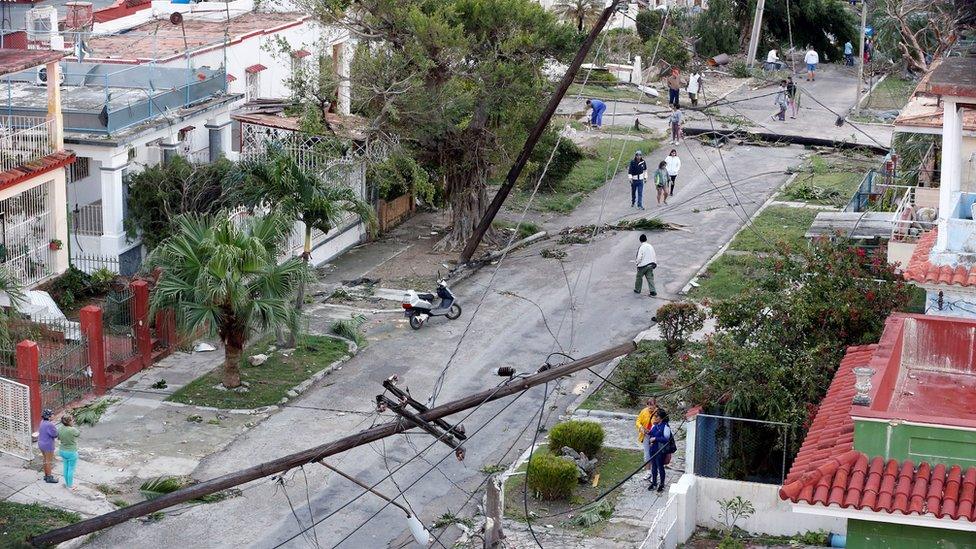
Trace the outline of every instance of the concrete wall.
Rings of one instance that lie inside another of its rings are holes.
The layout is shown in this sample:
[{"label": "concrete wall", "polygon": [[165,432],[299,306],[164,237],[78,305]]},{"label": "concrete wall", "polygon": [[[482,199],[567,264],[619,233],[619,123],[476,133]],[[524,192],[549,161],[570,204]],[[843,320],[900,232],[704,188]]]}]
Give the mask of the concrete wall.
[{"label": "concrete wall", "polygon": [[887,422],[860,420],[856,419],[854,438],[855,442],[854,449],[864,453],[869,456],[881,456],[887,459],[903,460],[910,459],[916,464],[925,461],[931,464],[958,465],[963,467],[976,466],[976,431],[964,430],[957,428],[906,424],[902,423],[895,425]]},{"label": "concrete wall", "polygon": [[696,527],[721,528],[719,500],[740,496],[752,503],[756,511],[751,517],[738,521],[735,525],[751,533],[788,536],[813,531],[846,532],[846,519],[793,512],[789,502],[781,500],[778,495],[779,485],[774,485],[700,477],[685,473],[670,489],[678,508],[678,540],[683,541],[689,539]]},{"label": "concrete wall", "polygon": [[[932,315],[976,319],[976,289],[944,285],[934,289],[927,288],[927,297],[925,314]],[[943,308],[939,309],[938,304],[940,290],[942,294]]]},{"label": "concrete wall", "polygon": [[68,253],[66,244],[68,238],[67,225],[66,194],[66,168],[60,168],[26,180],[12,186],[0,190],[0,200],[4,200],[21,194],[29,190],[42,185],[49,185],[49,191],[48,209],[51,213],[51,239],[61,240],[63,245],[60,250],[50,250],[45,261],[49,270],[45,272],[47,278],[55,276],[65,271],[68,267]]},{"label": "concrete wall", "polygon": [[847,549],[971,549],[976,547],[976,533],[943,529],[856,520],[851,519],[849,523],[849,531],[847,541]]}]

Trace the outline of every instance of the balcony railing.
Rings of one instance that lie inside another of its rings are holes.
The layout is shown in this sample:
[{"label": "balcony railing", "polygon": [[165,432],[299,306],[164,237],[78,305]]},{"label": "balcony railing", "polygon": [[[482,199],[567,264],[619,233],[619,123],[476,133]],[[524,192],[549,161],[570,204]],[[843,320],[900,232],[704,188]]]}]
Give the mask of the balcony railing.
[{"label": "balcony railing", "polygon": [[102,205],[100,200],[83,206],[76,206],[72,213],[72,230],[76,235],[93,236],[102,236],[103,229]]},{"label": "balcony railing", "polygon": [[54,121],[41,118],[24,116],[0,116],[0,172],[14,169],[53,153],[57,151],[54,140]]}]

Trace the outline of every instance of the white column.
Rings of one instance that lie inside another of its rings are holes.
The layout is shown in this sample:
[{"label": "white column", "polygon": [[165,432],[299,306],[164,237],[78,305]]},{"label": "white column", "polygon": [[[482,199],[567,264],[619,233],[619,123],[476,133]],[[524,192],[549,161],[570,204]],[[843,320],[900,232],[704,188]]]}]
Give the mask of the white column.
[{"label": "white column", "polygon": [[57,150],[64,150],[63,122],[60,86],[60,64],[57,60],[46,64],[47,84],[47,114],[46,119],[52,122],[53,126],[51,130],[51,145]]},{"label": "white column", "polygon": [[961,155],[962,133],[962,112],[957,103],[953,101],[944,99],[944,108],[942,138],[942,149],[940,175],[939,230],[935,251],[946,251],[948,239],[947,221],[952,214],[952,209],[958,199],[961,188],[961,173],[962,159]]},{"label": "white column", "polygon": [[338,104],[337,113],[344,115],[350,115],[351,109],[350,72],[351,62],[348,42],[343,42],[333,45],[333,70],[338,79],[339,83],[337,92],[338,98]]},{"label": "white column", "polygon": [[221,120],[215,119],[211,119],[204,126],[208,130],[209,158],[210,162],[215,162],[221,157],[229,157],[231,152],[231,139],[228,134],[231,121],[230,119]]},{"label": "white column", "polygon": [[123,250],[125,243],[125,233],[123,225],[124,200],[125,200],[124,192],[123,173],[128,164],[127,154],[123,152],[103,162],[100,169],[103,235],[101,239],[101,255],[116,256]]}]

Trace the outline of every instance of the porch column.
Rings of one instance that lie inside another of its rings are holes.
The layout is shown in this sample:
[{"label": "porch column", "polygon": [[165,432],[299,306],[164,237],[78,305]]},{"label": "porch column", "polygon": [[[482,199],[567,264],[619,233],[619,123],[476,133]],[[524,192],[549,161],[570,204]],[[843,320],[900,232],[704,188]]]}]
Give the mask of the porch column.
[{"label": "porch column", "polygon": [[125,240],[125,233],[123,224],[126,195],[123,176],[128,164],[127,154],[121,154],[103,162],[100,168],[101,195],[102,205],[102,244],[100,252],[105,255],[116,256],[122,251]]},{"label": "porch column", "polygon": [[209,156],[210,162],[216,162],[220,157],[229,157],[230,147],[230,141],[226,134],[226,129],[232,124],[230,120],[221,121],[211,120],[206,123],[204,127],[208,130]]},{"label": "porch column", "polygon": [[962,132],[962,112],[957,103],[951,99],[943,98],[944,109],[942,135],[942,151],[940,176],[939,231],[935,250],[942,251],[947,249],[948,236],[947,221],[952,215],[952,208],[957,200],[961,189],[961,175],[962,159],[961,154]]},{"label": "porch column", "polygon": [[162,152],[162,163],[167,163],[177,155],[177,149],[179,145],[179,142],[175,136],[167,136],[160,144],[160,148]]},{"label": "porch column", "polygon": [[58,61],[45,64],[47,79],[46,87],[47,95],[47,112],[46,119],[53,122],[50,135],[51,144],[54,149],[59,150],[64,150],[64,142],[63,123],[60,88],[60,65]]},{"label": "porch column", "polygon": [[333,51],[332,56],[334,73],[338,80],[338,86],[337,93],[338,97],[337,114],[349,115],[351,111],[350,72],[350,58],[347,41],[333,45]]}]

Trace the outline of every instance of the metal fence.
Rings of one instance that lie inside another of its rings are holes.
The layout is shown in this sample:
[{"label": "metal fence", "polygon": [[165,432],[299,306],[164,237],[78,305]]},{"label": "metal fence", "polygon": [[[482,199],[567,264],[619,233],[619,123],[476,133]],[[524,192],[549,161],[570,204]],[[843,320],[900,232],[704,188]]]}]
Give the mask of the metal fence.
[{"label": "metal fence", "polygon": [[87,340],[82,333],[78,323],[64,318],[36,318],[26,321],[21,321],[32,339],[37,345],[40,357],[38,369],[42,408],[62,409],[72,402],[81,398],[93,391],[92,374],[89,361]]},{"label": "metal fence", "polygon": [[32,459],[33,444],[31,438],[32,427],[31,422],[31,411],[28,386],[18,382],[0,377],[0,453],[5,453],[28,461]]},{"label": "metal fence", "polygon": [[53,136],[53,120],[46,120],[40,117],[8,115],[0,117],[0,171],[10,170],[53,153],[55,149]]},{"label": "metal fence", "polygon": [[789,443],[791,426],[785,423],[703,414],[697,414],[695,421],[694,473],[698,476],[772,484],[782,484],[788,469]]},{"label": "metal fence", "polygon": [[105,269],[115,274],[120,274],[121,268],[119,257],[93,254],[75,253],[72,250],[71,261],[72,265],[78,269],[88,274],[91,274],[101,269]]},{"label": "metal fence", "polygon": [[81,206],[76,204],[74,209],[71,213],[71,220],[72,232],[79,235],[88,236],[103,236],[103,224],[102,205],[101,200]]},{"label": "metal fence", "polygon": [[119,291],[111,290],[106,298],[103,316],[106,355],[108,368],[121,365],[126,361],[137,355],[139,351],[134,326],[134,295],[131,288],[127,287]]},{"label": "metal fence", "polygon": [[670,495],[667,501],[663,507],[657,510],[646,537],[639,547],[639,549],[669,549],[675,547],[678,541],[677,536],[676,527],[678,515],[677,503],[674,495]]}]

